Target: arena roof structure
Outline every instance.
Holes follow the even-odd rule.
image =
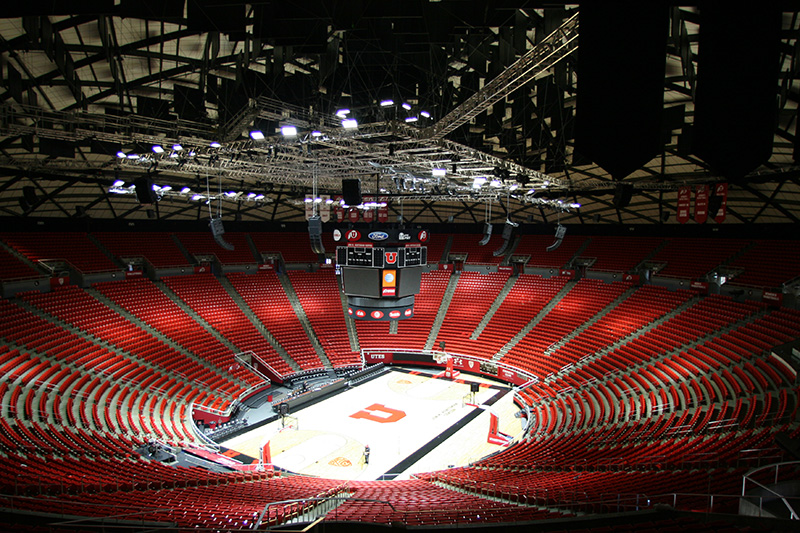
[[[5,7],[0,23],[0,216],[17,219],[42,217],[110,219],[204,220],[210,199],[225,219],[259,222],[303,221],[306,196],[341,195],[341,179],[361,178],[363,194],[386,199],[391,217],[422,222],[472,223],[509,218],[530,223],[619,224],[678,224],[680,188],[720,201],[715,185],[725,183],[726,224],[796,223],[800,217],[800,144],[797,133],[800,86],[800,10],[790,1],[750,10],[645,3],[601,9],[564,3],[438,1],[396,2],[223,2],[216,0],[96,0],[81,2],[23,2]],[[157,186],[155,204],[143,207],[132,183],[146,176]]]

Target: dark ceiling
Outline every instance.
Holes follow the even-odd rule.
[[[364,196],[378,195],[388,203],[389,216],[424,222],[500,222],[508,216],[523,223],[678,224],[678,189],[691,185],[691,225],[698,187],[709,186],[712,219],[722,199],[713,185],[727,183],[725,223],[796,223],[800,217],[800,143],[796,134],[800,93],[800,11],[794,3],[745,9],[628,2],[605,6],[531,2],[418,1],[276,2],[239,3],[216,0],[95,0],[78,2],[52,1],[6,5],[0,24],[0,217],[58,217],[108,219],[206,220],[211,214],[244,221],[302,221],[306,215],[305,196],[341,195],[341,179],[361,178]],[[154,204],[142,206],[133,183],[147,176],[159,187]],[[348,108],[359,127],[345,130],[335,111]],[[284,137],[279,130],[285,124],[297,127],[297,136]],[[252,130],[262,131],[264,139],[251,139]]]

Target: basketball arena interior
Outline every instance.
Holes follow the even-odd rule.
[[[737,9],[718,2],[588,3],[434,0],[379,2],[175,0],[30,1],[4,5],[0,20],[0,525],[4,531],[364,531],[384,528],[546,531],[797,531],[800,508],[800,130],[800,11],[794,1]]]

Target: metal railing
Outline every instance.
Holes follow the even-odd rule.
[[[790,519],[795,520],[800,520],[797,510],[797,502],[800,502],[800,497],[796,496],[788,496],[784,495],[754,479],[755,476],[761,473],[768,473],[773,470],[772,482],[773,486],[777,486],[781,480],[780,473],[781,469],[787,470],[790,468],[796,471],[800,470],[800,461],[791,461],[789,462],[782,462],[768,465],[748,471],[743,477],[742,491],[741,498],[748,499],[758,498],[759,502],[759,516],[762,516],[764,503],[765,498],[781,501],[789,512]],[[758,495],[748,495],[748,484],[756,487],[770,494],[768,497]],[[795,505],[790,504],[790,500],[794,501]]]

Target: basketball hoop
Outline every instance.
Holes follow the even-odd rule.
[[[434,353],[433,357],[436,363],[440,364],[444,364],[447,360],[452,358],[447,353],[441,352],[436,352],[438,353]]]

